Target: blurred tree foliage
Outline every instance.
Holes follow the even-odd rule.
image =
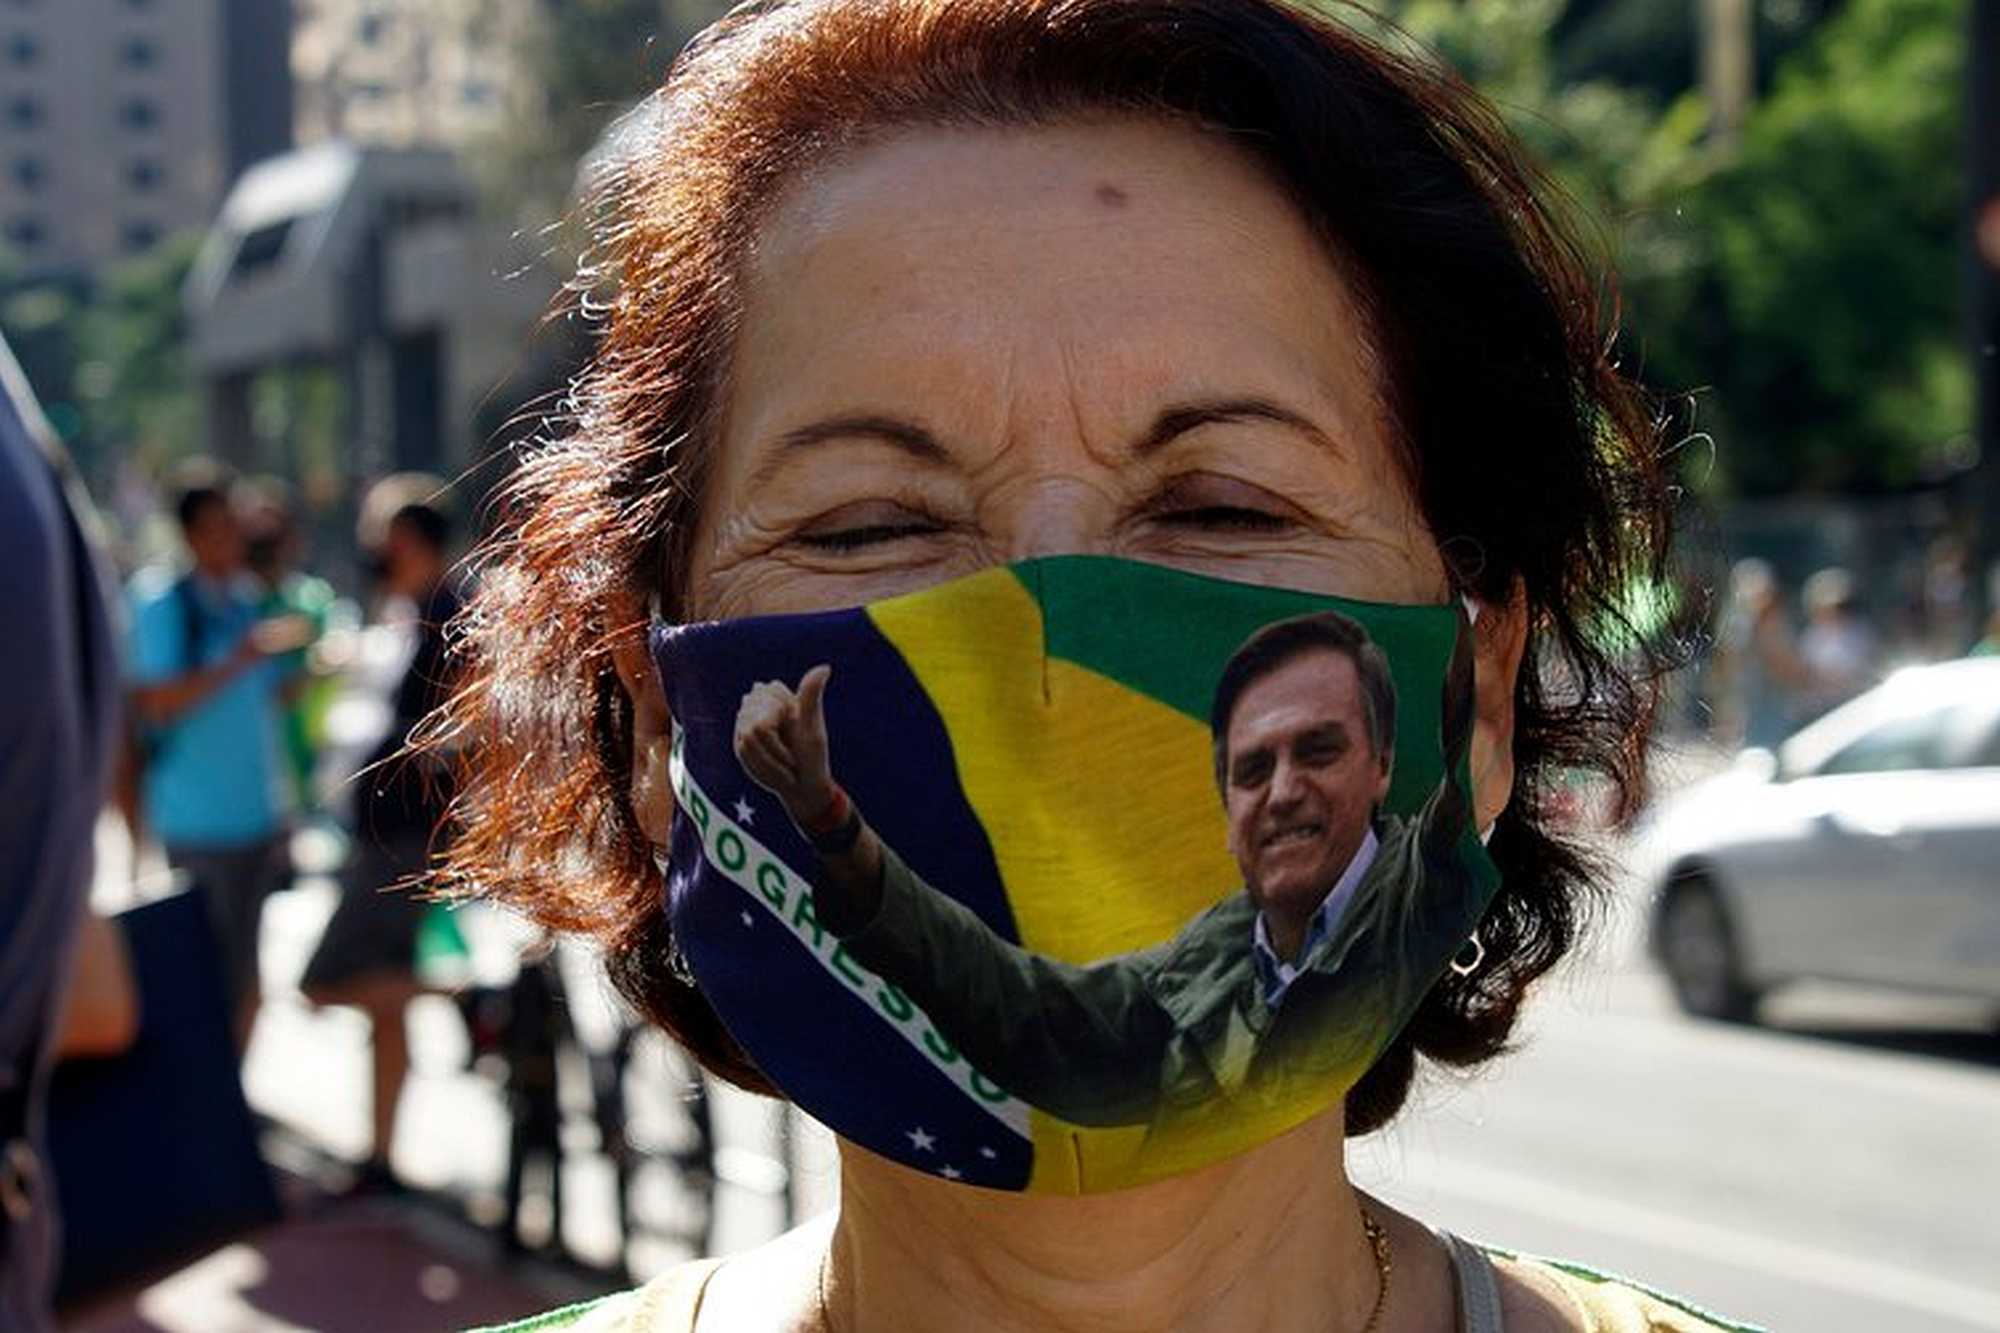
[[[570,208],[578,167],[615,117],[659,86],[673,58],[692,35],[729,8],[728,0],[535,0],[533,20],[524,27],[518,50],[526,91],[511,104],[503,128],[473,152],[473,167],[486,202],[509,224],[537,234],[562,220]]]
[[[1647,93],[1662,105],[1695,88],[1698,63],[1700,0],[1571,0],[1549,30],[1556,77],[1565,84],[1604,80]],[[1755,68],[1759,88],[1767,89],[1780,62],[1838,7],[1841,0],[1763,0],[1753,8]]]
[[[1695,487],[1744,495],[1890,489],[1936,479],[1968,464],[1972,392],[1959,341],[1956,232],[1963,185],[1965,0],[1766,1],[1758,10],[1760,94],[1733,157],[1707,145],[1707,108],[1695,84],[1695,4],[1644,0],[1406,0],[1387,9],[1402,30],[1449,60],[1485,91],[1567,191],[1619,264],[1624,301],[1622,355],[1659,392],[1693,396],[1678,426],[1712,435],[1716,448],[1685,450],[1684,476]]]
[[[187,328],[180,294],[201,242],[201,233],[187,231],[105,272],[78,325],[77,389],[88,434],[96,448],[114,446],[116,456],[134,459],[155,470],[173,459],[195,451],[202,434],[202,409],[197,385],[186,361]]]
[[[1723,468],[1738,493],[1890,489],[1945,477],[1971,463],[1972,382],[1961,344],[1958,232],[1964,185],[1965,11],[1963,0],[1855,0],[1779,68],[1769,95],[1756,106],[1735,160],[1709,165],[1699,159],[1663,185],[1685,199],[1678,246],[1637,258],[1632,285],[1633,324],[1654,383],[1712,387],[1702,415],[1721,443]],[[1673,197],[1656,193],[1655,209]]]
[[[101,485],[113,460],[134,456],[151,465],[194,451],[202,429],[198,391],[186,367],[184,318],[179,293],[200,242],[200,232],[185,232],[105,270],[93,281],[82,275],[29,275],[0,263],[0,329],[15,350],[52,423],[69,444],[86,476]]]
[[[0,335],[4,335],[56,431],[74,448],[82,429],[82,414],[75,401],[78,324],[89,295],[88,284],[76,277],[35,277],[18,268],[4,251],[0,251]]]

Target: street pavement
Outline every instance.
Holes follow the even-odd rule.
[[[1512,1054],[1470,1077],[1427,1074],[1404,1117],[1351,1149],[1350,1172],[1366,1187],[1422,1218],[1480,1240],[1624,1274],[1783,1333],[1962,1333],[2000,1327],[2000,1045],[1988,1012],[1823,988],[1780,998],[1770,1028],[1731,1028],[1682,1018],[1641,946],[1638,881],[1628,875],[1593,948],[1546,985]],[[334,900],[331,882],[315,878],[271,903],[263,959],[271,996],[246,1062],[245,1085],[256,1108],[332,1157],[359,1157],[367,1143],[365,1024],[353,1013],[309,1011],[291,987]],[[399,1122],[393,1161],[406,1178],[480,1224],[496,1219],[508,1127],[495,1082],[465,1068],[466,1039],[454,1008],[436,1000],[421,1002],[411,1024],[416,1070]],[[715,1100],[723,1176],[710,1243],[718,1253],[752,1245],[833,1203],[836,1188],[830,1138],[798,1121],[786,1151],[772,1104],[726,1093]],[[699,1203],[663,1165],[641,1174],[637,1236],[624,1244],[615,1222],[611,1167],[595,1151],[581,1069],[571,1069],[563,1237],[572,1254],[600,1266],[624,1257],[641,1278],[703,1245]],[[634,1140],[665,1149],[686,1142],[688,1070],[660,1042],[642,1047],[632,1079]],[[527,935],[498,916],[466,914],[475,968],[501,975]],[[578,1026],[587,1036],[604,1031],[615,1013],[587,955],[565,959]],[[251,1314],[228,1325],[245,1333],[362,1327],[342,1319],[313,1324],[292,1310],[283,1321]],[[530,1240],[547,1227],[547,1210],[528,1210]],[[789,1212],[778,1156],[795,1168]],[[161,1333],[208,1327],[154,1320]]]

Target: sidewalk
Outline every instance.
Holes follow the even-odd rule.
[[[369,1333],[437,1333],[511,1319],[566,1303],[602,1289],[547,1272],[511,1271],[500,1262],[491,1238],[422,1204],[369,1201],[327,1206],[218,1249],[132,1294],[102,1301],[69,1313],[62,1324],[67,1333],[313,1333],[318,1330],[354,1330]]]

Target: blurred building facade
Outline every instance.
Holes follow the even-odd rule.
[[[271,0],[9,0],[0,7],[0,246],[27,272],[89,272],[124,255],[144,250],[173,230],[207,224],[234,178],[249,165],[291,147],[293,119],[289,9]]]
[[[389,148],[462,144],[499,129],[507,99],[519,89],[518,55],[536,5],[530,0],[293,0],[294,33],[291,56],[300,144],[340,138]]]
[[[482,220],[465,169],[466,150],[500,133],[522,84],[520,59],[543,0],[291,0],[288,65],[298,148],[237,178],[218,208],[186,291],[192,363],[203,380],[209,448],[246,466],[265,466],[251,412],[252,382],[269,370],[319,366],[335,369],[343,385],[340,456],[355,487],[393,468],[452,470],[478,456],[481,410],[518,361],[527,330],[549,299],[550,281],[502,279],[523,267],[505,232]]]

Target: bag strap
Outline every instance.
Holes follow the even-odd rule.
[[[203,614],[194,585],[194,576],[191,572],[178,577],[169,593],[176,599],[181,615],[182,647],[180,662],[184,673],[192,673],[201,666],[201,637]]]
[[[1439,1231],[1438,1235],[1445,1245],[1454,1274],[1459,1313],[1458,1333],[1505,1333],[1496,1272],[1491,1260],[1484,1250],[1449,1232]]]

